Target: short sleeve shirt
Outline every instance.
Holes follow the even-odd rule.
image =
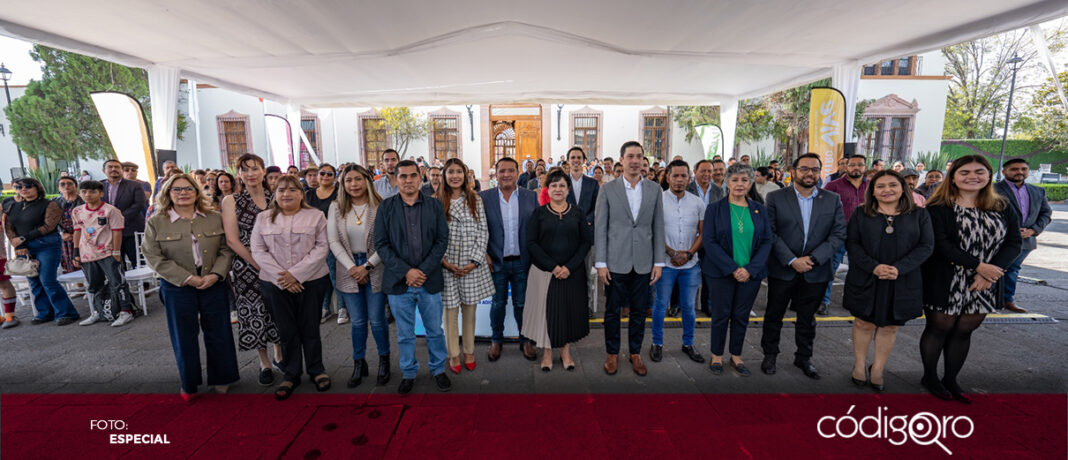
[[[100,260],[110,256],[113,250],[113,231],[122,231],[124,227],[124,219],[122,213],[116,207],[102,202],[96,209],[90,209],[88,204],[78,206],[71,211],[72,224],[74,229],[81,232],[80,238],[77,242],[80,253],[80,262],[90,262]]]

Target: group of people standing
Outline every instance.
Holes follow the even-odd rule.
[[[323,361],[320,327],[336,294],[340,317],[351,322],[353,372],[346,385],[357,388],[370,373],[367,354],[368,328],[378,354],[377,385],[391,381],[391,349],[386,308],[395,320],[402,394],[412,391],[420,366],[416,358],[416,311],[422,320],[434,384],[444,392],[452,387],[447,373],[475,370],[475,305],[492,296],[490,362],[503,355],[505,310],[510,296],[522,355],[532,361],[542,348],[541,370],[551,372],[556,348],[564,370],[576,369],[569,345],[589,336],[591,285],[599,283],[605,291],[603,371],[616,375],[620,366],[622,320],[628,321],[625,359],[637,375],[647,375],[643,354],[646,315],[652,314],[652,362],[664,359],[664,316],[673,308],[682,316],[682,353],[694,362],[706,362],[694,343],[697,305],[710,314],[710,372],[719,375],[728,366],[740,376],[752,375],[741,355],[751,313],[762,282],[767,279],[767,302],[761,334],[762,373],[776,374],[785,310],[796,310],[794,365],[808,378],[822,378],[814,363],[817,311],[828,302],[835,273],[845,254],[850,258],[842,305],[854,315],[852,383],[884,391],[886,365],[900,326],[922,314],[928,318],[919,346],[924,364],[923,384],[935,397],[969,401],[958,379],[973,333],[987,315],[1012,302],[1016,273],[1051,214],[1040,189],[1026,184],[1026,162],[1015,159],[1005,164],[1007,181],[994,185],[991,164],[980,155],[957,158],[921,208],[906,177],[891,168],[866,177],[864,157],[846,157],[843,174],[821,187],[821,158],[814,154],[801,155],[791,164],[791,185],[758,193],[757,171],[746,162],[701,161],[693,167],[677,158],[665,166],[661,183],[644,178],[649,165],[640,142],[627,142],[620,147],[619,175],[602,182],[584,174],[587,153],[575,146],[565,154],[569,168],[521,172],[516,160],[502,157],[494,166],[497,186],[477,193],[469,167],[457,158],[445,161],[435,182],[427,182],[427,169],[389,150],[383,154],[380,179],[361,165],[319,165],[314,187],[250,154],[236,160],[239,189],[213,204],[197,177],[172,170],[158,187],[153,215],[145,222],[140,209],[144,257],[160,277],[169,333],[179,370],[182,396],[190,400],[202,383],[200,332],[206,349],[207,384],[224,393],[238,378],[236,351],[257,350],[262,386],[275,383],[274,368],[283,374],[275,398],[287,399],[306,375],[319,392],[332,388]],[[62,251],[62,204],[43,200],[43,190],[22,179],[19,205],[5,206],[5,230],[17,252],[31,254],[43,263],[34,289],[40,321],[74,321],[79,315],[53,278]],[[107,279],[128,249],[126,230],[137,231],[137,205],[148,199],[139,186],[124,205],[121,183],[80,185],[83,202],[70,210],[74,240],[93,239],[90,261],[84,244],[70,250],[83,270],[91,262]],[[229,319],[231,294],[237,310],[237,349]],[[93,285],[104,297],[123,296],[120,283],[108,283],[111,294]],[[533,172],[541,196],[521,183]],[[0,279],[6,314],[9,295]]]

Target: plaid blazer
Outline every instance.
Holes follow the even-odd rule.
[[[444,260],[452,264],[462,267],[474,260],[478,266],[464,277],[458,277],[448,270],[443,270],[444,278],[444,289],[442,293],[442,303],[445,308],[455,308],[463,304],[475,304],[495,293],[495,289],[486,259],[489,231],[482,199],[475,193],[477,205],[477,221],[472,215],[463,197],[456,198],[450,203],[448,224],[450,237]]]

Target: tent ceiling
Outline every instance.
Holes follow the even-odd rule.
[[[543,0],[535,2],[391,0],[387,1],[307,0],[8,0],[0,11],[0,33],[137,66],[160,65],[180,68],[182,76],[274,99],[313,107],[453,104],[502,102],[707,104],[766,93],[830,75],[833,65],[857,65],[931,49],[1068,15],[1067,0],[762,0],[692,1]]]

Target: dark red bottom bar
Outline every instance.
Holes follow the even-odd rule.
[[[7,394],[0,396],[0,454],[5,460],[52,458],[280,458],[463,458],[540,459],[769,458],[974,458],[1048,459],[1065,458],[1068,451],[1067,395],[975,395],[973,405],[944,402],[927,395],[657,395],[653,394],[561,395],[297,395],[281,403],[269,395],[204,395],[187,404],[176,395]]]

